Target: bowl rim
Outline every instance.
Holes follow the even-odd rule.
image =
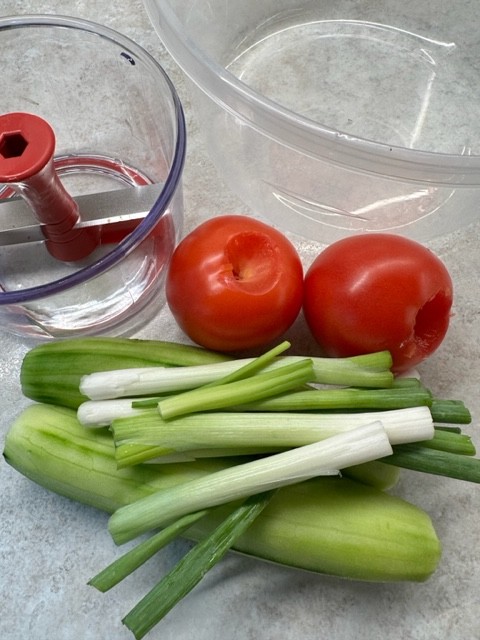
[[[166,1],[144,0],[148,15],[157,33],[168,51],[187,76],[211,99],[225,110],[267,136],[310,156],[354,170],[369,174],[378,174],[384,178],[438,186],[461,187],[475,187],[480,185],[480,155],[468,155],[432,152],[381,143],[335,130],[302,116],[259,94],[205,53],[184,30],[182,24],[173,10]],[[281,122],[282,139],[275,128]]]
[[[127,52],[140,58],[155,69],[163,78],[169,91],[175,115],[176,133],[175,147],[171,166],[160,193],[150,211],[128,236],[109,252],[88,266],[79,269],[73,273],[48,283],[16,291],[0,291],[0,306],[23,303],[53,295],[94,278],[113,267],[140,244],[162,217],[168,215],[168,206],[180,185],[186,156],[186,125],[183,107],[174,85],[161,65],[146,50],[131,39],[115,30],[95,22],[70,16],[43,14],[26,14],[21,16],[7,16],[0,19],[0,31],[29,27],[60,27],[74,29],[94,34],[121,46]]]

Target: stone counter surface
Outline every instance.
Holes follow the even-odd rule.
[[[231,553],[146,637],[156,640],[432,640],[479,640],[480,582],[480,488],[460,482],[405,472],[395,492],[428,511],[443,544],[443,558],[437,571],[428,582],[420,584],[366,584],[326,577],[261,562]],[[119,552],[107,532],[107,515],[59,497],[25,479],[0,460],[0,639],[5,640],[121,640],[133,637],[120,620],[168,567],[190,547],[189,542],[179,541],[105,596],[85,584]],[[0,16],[35,13],[52,13],[75,16],[103,23],[127,35],[144,47],[164,66],[176,86],[185,107],[188,129],[188,155],[184,180],[186,232],[206,218],[229,211],[249,213],[222,184],[204,152],[202,134],[192,116],[182,74],[164,50],[139,0],[117,3],[65,0],[28,2],[5,0],[0,4]],[[449,267],[457,290],[450,332],[440,350],[420,368],[423,378],[441,396],[463,398],[473,412],[474,422],[468,430],[480,444],[478,429],[480,370],[480,305],[478,225],[439,240],[432,245]],[[0,443],[15,416],[27,402],[20,393],[18,376],[21,360],[28,347],[19,339],[2,332],[0,355]],[[166,308],[137,336],[177,340],[184,339]],[[321,247],[294,237],[306,267]],[[311,345],[300,322],[293,332],[297,344],[307,351]]]

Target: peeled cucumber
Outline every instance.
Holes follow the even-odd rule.
[[[125,338],[92,337],[48,342],[36,346],[27,352],[23,360],[20,373],[20,379],[22,390],[25,396],[35,401],[77,408],[86,398],[79,391],[80,378],[89,373],[127,368],[154,366],[186,366],[222,362],[229,359],[225,356],[199,347],[163,341],[146,340]]]

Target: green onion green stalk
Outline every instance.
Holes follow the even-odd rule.
[[[212,569],[225,555],[239,537],[252,525],[268,504],[272,496],[272,492],[251,496],[231,513],[212,532],[189,551],[127,615],[122,621],[133,633],[137,640],[142,638],[182,599],[199,583],[206,573]]]
[[[272,452],[310,444],[380,419],[392,445],[432,439],[434,432],[433,421],[428,407],[420,406],[411,408],[387,411],[346,413],[301,413],[297,412],[259,413],[224,412],[195,413],[168,420],[162,419],[157,410],[147,410],[136,415],[113,420],[112,429],[116,450],[116,455],[119,466],[144,462],[154,459],[161,463],[161,455],[170,460],[173,454],[186,454],[189,460],[201,456],[237,455]]]

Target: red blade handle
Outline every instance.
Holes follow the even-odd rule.
[[[44,234],[46,238],[46,246],[51,255],[57,259],[68,262],[80,260],[88,256],[100,243],[100,230],[94,227],[74,228],[79,219],[78,205],[65,189],[54,168],[55,134],[50,125],[41,117],[28,113],[9,113],[0,116],[0,183],[10,184],[28,203],[36,219],[44,225]]]

